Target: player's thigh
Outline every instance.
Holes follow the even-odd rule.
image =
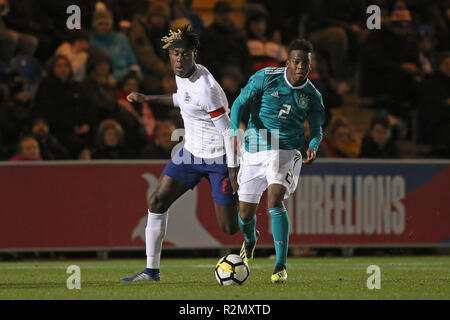
[[[262,195],[268,186],[266,176],[266,166],[263,160],[259,159],[263,157],[256,153],[254,154],[246,153],[244,155],[244,162],[241,166],[239,171],[238,178],[239,190],[238,188],[239,199],[241,202],[257,204],[259,203]]]
[[[289,198],[289,196],[295,192],[297,186],[300,173],[302,160],[301,153],[296,150],[279,150],[278,156],[271,159],[270,169],[266,171],[266,176],[269,187],[268,188],[268,202],[269,208],[279,206],[282,204],[282,200]]]
[[[148,206],[151,212],[158,213],[162,213],[167,211],[171,204],[175,201],[189,189],[188,187],[169,176],[164,174],[162,174],[158,182],[157,190],[152,194],[148,200]]]
[[[211,189],[211,193],[215,206],[216,216],[220,227],[225,233],[230,234],[237,232],[238,228],[238,222],[237,218],[238,210],[238,199],[237,195],[234,195],[228,173],[227,165],[224,163],[222,164],[210,164],[206,170],[207,176]]]
[[[231,235],[236,233],[239,229],[238,220],[238,205],[237,201],[230,205],[222,205],[215,203],[215,211],[218,223],[222,231],[226,233]]]

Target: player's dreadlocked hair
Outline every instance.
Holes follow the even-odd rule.
[[[167,49],[182,48],[192,50],[196,50],[199,45],[199,39],[198,35],[191,30],[189,25],[185,25],[182,29],[175,31],[170,30],[169,34],[160,40],[166,44],[163,45],[163,49]]]

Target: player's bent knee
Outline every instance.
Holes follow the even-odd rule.
[[[272,201],[268,201],[268,207],[271,208],[276,208],[282,206],[283,206],[283,202],[282,199],[275,199]]]
[[[166,203],[159,194],[155,192],[155,193],[152,194],[148,200],[148,206],[151,212],[154,213],[163,213],[167,211],[170,205]]]
[[[248,222],[252,220],[254,216],[255,215],[253,211],[242,211],[240,212],[240,216],[241,220],[245,223]]]
[[[256,213],[257,204],[249,204],[251,205],[245,204],[246,205],[241,204],[240,207],[239,215],[241,219],[244,223],[247,222],[251,221],[254,217]]]

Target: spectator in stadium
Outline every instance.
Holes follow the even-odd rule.
[[[331,119],[330,123],[325,131],[324,138],[321,144],[320,149],[321,154],[326,157],[337,158],[354,158],[358,157],[360,150],[361,141],[355,137],[350,128],[348,123],[346,119],[342,117],[336,117]]]
[[[221,73],[220,84],[225,93],[227,97],[227,99],[231,104],[237,98],[241,90],[242,76],[241,72],[236,68],[238,67],[229,66],[223,69]]]
[[[24,136],[19,140],[18,147],[18,151],[16,155],[8,160],[14,162],[23,161],[41,161],[42,159],[40,155],[40,151],[38,141],[34,137],[30,136]]]
[[[12,58],[17,57],[22,57],[29,58],[33,56],[38,46],[39,42],[37,38],[29,34],[18,32],[13,28],[9,27],[5,24],[4,17],[10,12],[10,7],[9,0],[0,0],[0,61],[5,63],[9,63]]]
[[[327,107],[325,110],[326,114],[326,118],[330,118],[330,109],[338,108],[342,105],[343,101],[343,96],[338,93],[333,85],[330,80],[329,69],[327,64],[321,56],[314,53],[311,56],[311,71],[308,76],[309,79],[320,93],[321,92],[324,103]]]
[[[67,149],[59,142],[57,138],[50,133],[50,130],[46,119],[42,117],[36,117],[33,122],[31,129],[31,132],[34,138],[38,141],[39,145],[40,153],[43,160],[66,160],[71,158],[69,153]]]
[[[171,152],[173,148],[179,141],[171,141],[172,132],[176,129],[174,124],[171,121],[165,120],[163,121],[159,121],[155,129],[154,139],[147,144],[143,149],[140,155],[142,159],[171,159]]]
[[[126,98],[131,92],[140,92],[140,82],[138,77],[134,73],[130,73],[132,74],[127,75],[124,80],[120,90],[118,92],[118,102],[120,106],[136,119],[145,131],[145,135],[148,140],[153,139],[156,123],[155,118],[148,102],[138,103],[134,102],[134,103],[129,102]]]
[[[434,34],[433,30],[430,26],[426,25],[422,25],[418,27],[416,36],[417,40],[417,64],[419,68],[421,75],[431,74],[435,71],[436,67],[436,56]]]
[[[287,59],[287,48],[281,44],[276,42],[269,25],[269,15],[266,9],[261,4],[249,4],[247,7],[246,14],[245,27],[247,38],[247,44],[252,64],[252,72],[255,72],[265,67],[271,66],[278,67],[283,65]]]
[[[135,156],[134,151],[126,147],[125,143],[125,134],[123,129],[119,122],[113,119],[105,119],[99,124],[97,131],[97,138],[96,143],[95,150],[92,154],[92,159],[130,159]]]
[[[72,157],[77,157],[74,153],[81,145],[93,143],[93,131],[95,124],[95,115],[92,109],[87,96],[81,84],[73,81],[73,75],[70,62],[66,56],[60,55],[56,55],[50,61],[47,71],[47,75],[40,84],[35,97],[35,114],[44,117],[47,121],[53,133],[64,146],[67,147]]]
[[[54,52],[59,44],[64,40],[63,36],[66,30],[65,26],[67,18],[66,8],[69,5],[63,6],[64,1],[40,0],[41,1],[29,0],[16,0],[9,1],[10,9],[8,14],[5,18],[5,22],[7,27],[23,34],[31,35],[39,42],[33,57],[42,62],[46,61]]]
[[[250,58],[247,46],[247,42],[244,31],[235,26],[230,17],[232,8],[228,2],[224,1],[218,1],[214,6],[213,11],[214,15],[213,22],[204,30],[200,36],[199,63],[207,67],[216,79],[221,79],[221,70],[229,66],[235,66],[241,71],[244,82],[251,73],[251,65]]]
[[[10,82],[8,88],[8,94],[4,97],[4,101],[0,107],[0,130],[3,135],[3,143],[10,149],[15,147],[19,138],[31,124],[33,111],[32,108],[32,102],[30,89],[25,79],[18,75],[15,75]]]
[[[173,122],[177,128],[183,128],[184,124],[181,116],[179,108],[167,108],[167,106],[156,102],[148,102],[154,115],[156,120],[169,120]],[[164,75],[162,81],[162,94],[172,94],[177,91],[177,87],[174,74],[172,70],[168,70]]]
[[[103,120],[112,116],[117,109],[117,81],[112,73],[112,64],[110,59],[107,54],[102,51],[98,50],[96,51],[90,52],[87,62],[86,70],[87,74],[86,78],[82,85],[84,85],[91,104],[95,114],[95,122],[98,124]]]
[[[205,24],[201,16],[192,10],[192,6],[193,0],[174,0],[172,3],[173,16],[175,24],[179,25],[182,23],[181,19],[187,19],[189,24],[191,25],[193,31],[199,34],[204,30]]]
[[[111,72],[111,63],[109,58],[103,51],[95,51],[89,54],[87,66],[87,78],[84,82],[84,86],[94,112],[97,126],[102,121],[109,118],[117,120],[127,133],[126,138],[126,144],[131,148],[138,150],[146,143],[145,132],[144,128],[135,116],[119,104],[118,89],[118,84]]]
[[[135,57],[134,53],[126,36],[113,30],[113,16],[103,3],[99,2],[96,6],[93,18],[92,25],[93,29],[90,34],[89,47],[93,50],[101,50],[107,54],[111,61],[113,74],[117,81],[121,81],[130,70],[140,72],[140,68]]]
[[[439,56],[438,63],[438,69],[435,73],[426,76],[420,89],[419,126],[419,132],[420,142],[431,146],[431,156],[441,158],[450,158],[450,67],[450,52],[444,52]]]
[[[82,82],[84,80],[86,72],[86,66],[88,55],[87,51],[89,46],[88,39],[89,41],[89,36],[86,30],[82,29],[75,29],[68,32],[69,36],[69,41],[63,42],[58,48],[55,53],[55,55],[64,55],[67,57],[71,64],[73,72],[73,79],[78,82]]]
[[[417,86],[416,78],[419,74],[419,68],[417,64],[417,59],[415,47],[415,43],[410,40],[412,18],[408,10],[394,10],[390,17],[390,22],[380,30],[372,31],[368,36],[362,49],[361,66],[361,95],[371,97],[388,96],[400,102],[409,102],[414,95],[414,91]],[[405,110],[389,110],[390,113],[397,115]]]
[[[161,38],[168,33],[169,27],[170,9],[165,3],[150,4],[148,10],[144,13],[135,15],[131,23],[131,27],[129,33],[130,44],[142,69],[143,81],[143,90],[152,93],[159,93],[162,89],[162,80],[169,67],[167,55],[161,48]]]
[[[92,154],[91,149],[87,147],[83,147],[79,153],[77,159],[80,160],[91,160],[92,158]]]
[[[349,65],[350,53],[357,52],[359,42],[364,38],[364,28],[360,27],[362,12],[366,13],[362,9],[362,1],[356,0],[331,1],[329,0],[308,0],[305,10],[301,16],[298,24],[299,36],[307,38],[311,41],[314,46],[316,53],[329,64],[330,81],[335,89],[340,95],[348,93],[351,89],[351,79],[348,75],[350,69]]]
[[[361,146],[361,150],[359,156],[361,158],[399,158],[400,153],[392,139],[391,123],[386,115],[376,115],[372,120],[370,124],[370,129],[364,136],[362,140]]]
[[[171,8],[171,12],[170,29],[173,30],[181,29],[185,25],[190,25],[191,23],[187,16],[187,10],[182,0],[173,0],[170,7]]]

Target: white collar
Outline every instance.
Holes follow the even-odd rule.
[[[286,73],[287,73],[287,67],[285,67],[284,74],[284,78],[286,82],[292,90],[293,89],[301,89],[305,87],[309,82],[309,81],[308,77],[307,79],[304,84],[303,84],[299,86],[294,86],[288,81]]]

